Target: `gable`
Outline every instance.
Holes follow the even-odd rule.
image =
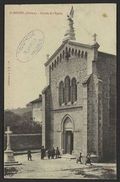
[[[91,45],[79,43],[75,41],[70,41],[72,40],[64,42],[60,45],[60,46],[53,54],[48,60],[45,64],[45,66],[51,65],[51,67],[55,64],[56,64],[61,61],[62,57],[65,56],[66,52],[77,55],[81,55],[82,57],[86,57],[87,55],[88,48],[89,49],[95,48],[93,47],[97,45]]]

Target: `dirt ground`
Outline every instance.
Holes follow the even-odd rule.
[[[22,163],[22,165],[9,167],[5,168],[4,173],[5,171],[5,174],[4,178],[14,178],[19,179],[17,178],[24,179],[28,178],[35,179],[116,179],[116,164],[114,163],[93,163],[93,165],[91,166],[78,163],[77,164],[75,159],[62,158],[56,159],[49,159],[45,158],[44,160],[41,160],[40,155],[40,153],[35,153],[37,154],[32,154],[32,161],[28,161],[26,155],[21,155],[15,156],[16,161],[18,161]]]

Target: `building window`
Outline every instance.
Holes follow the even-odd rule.
[[[65,104],[67,104],[70,100],[70,79],[68,75],[65,79]]]
[[[64,60],[64,56],[65,54],[63,49],[63,51],[63,58]]]
[[[62,80],[59,84],[59,103],[61,106],[64,102],[64,84]]]
[[[77,55],[77,48],[75,51],[75,55]]]
[[[82,51],[81,56],[82,59],[84,55],[84,51]]]
[[[77,83],[75,78],[73,78],[71,84],[71,98],[73,104],[76,100],[77,102]]]
[[[71,52],[71,48],[69,48],[69,54]]]
[[[62,54],[60,54],[60,63],[62,59]]]
[[[54,67],[56,67],[56,59],[54,62]]]

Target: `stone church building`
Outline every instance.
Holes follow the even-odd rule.
[[[116,153],[116,84],[116,56],[107,53],[101,52],[98,50],[100,46],[96,40],[96,34],[93,35],[94,43],[91,45],[81,43],[76,41],[76,39],[73,24],[73,16],[74,12],[73,8],[72,8],[67,18],[68,20],[68,29],[65,34],[63,40],[61,44],[51,57],[47,57],[47,60],[45,64],[47,81],[48,85],[42,92],[42,144],[47,148],[53,147],[57,147],[65,153],[74,154],[79,154],[80,150],[85,157],[88,152],[92,154],[99,160],[111,159],[115,159]]]

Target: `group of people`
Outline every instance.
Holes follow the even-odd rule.
[[[58,147],[57,146],[55,150],[54,146],[52,149],[45,149],[43,145],[41,148],[41,159],[44,159],[44,157],[48,157],[48,159],[55,159],[60,158],[60,152]],[[92,165],[91,158],[91,156],[89,152],[86,157],[85,164],[85,165],[89,164]],[[81,162],[79,163],[83,164],[83,157],[81,151],[80,154],[79,158],[77,158],[76,163]],[[28,159],[28,160],[32,160],[32,157],[31,152],[29,149],[27,153]]]
[[[89,164],[92,165],[91,158],[91,156],[89,152],[86,157],[85,164],[85,165]],[[83,163],[83,157],[81,152],[80,151],[80,155],[76,162],[78,163],[79,161],[82,165]]]
[[[60,152],[58,147],[57,146],[55,150],[54,146],[52,149],[45,149],[43,145],[41,148],[41,159],[44,159],[44,157],[48,157],[48,159],[51,159],[60,158]]]

